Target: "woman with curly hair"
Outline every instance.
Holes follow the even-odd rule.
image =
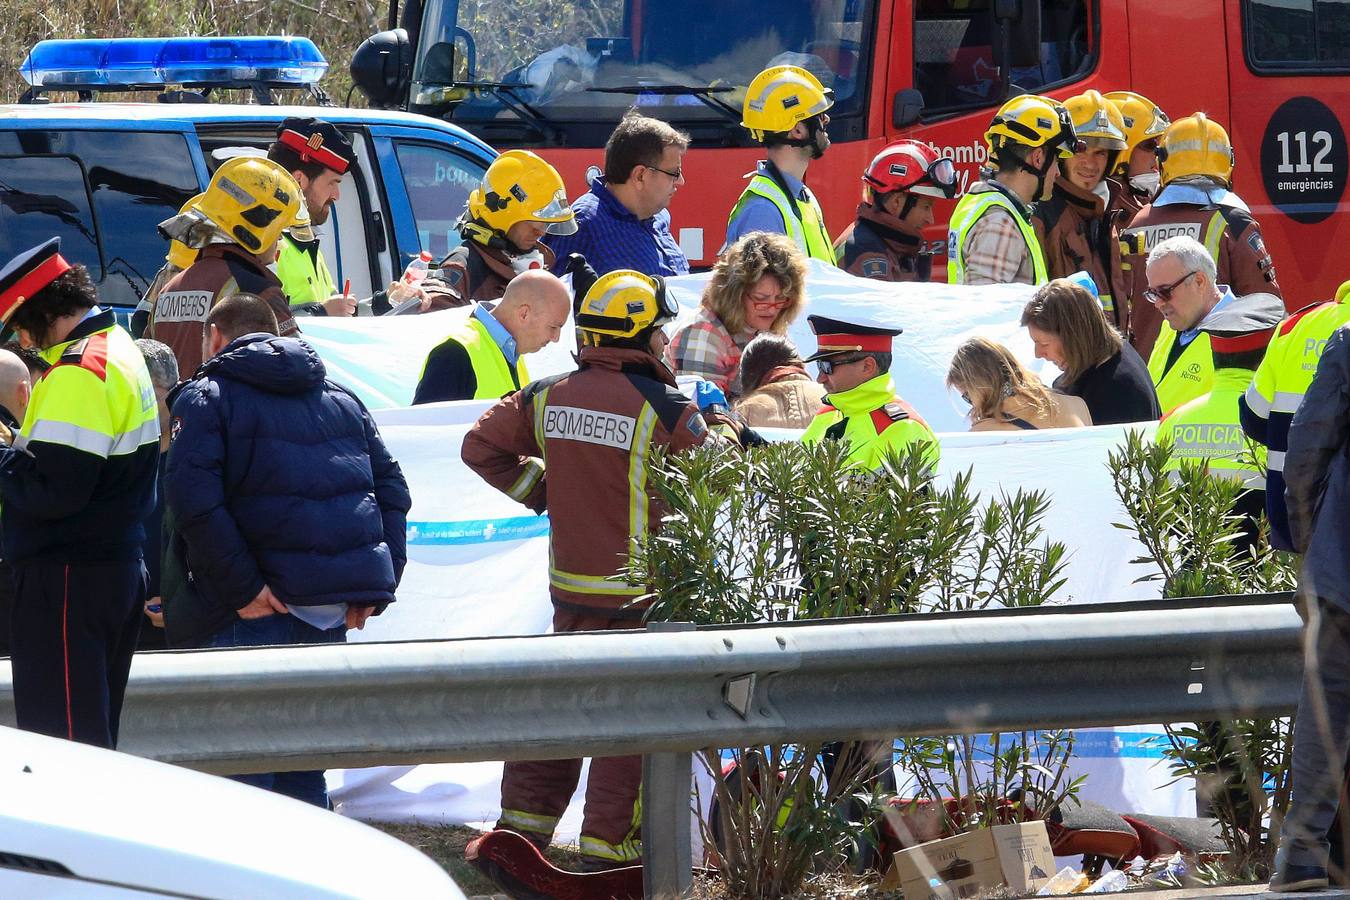
[[[978,337],[967,341],[955,352],[946,380],[948,387],[960,393],[963,401],[970,405],[971,431],[987,431],[1076,427],[1091,425],[1092,420],[1084,400],[1052,391],[1030,372],[1003,345]]]
[[[792,240],[781,234],[754,232],[733,244],[716,264],[703,295],[701,306],[694,321],[677,331],[667,350],[667,359],[677,375],[695,375],[717,384],[732,399],[742,394],[737,367],[744,347],[758,334],[766,332],[782,335],[801,311],[805,302],[806,257]]]

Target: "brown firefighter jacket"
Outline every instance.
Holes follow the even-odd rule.
[[[923,244],[921,232],[906,225],[899,219],[866,203],[859,205],[855,222],[841,235],[835,247],[839,267],[855,276],[893,282],[929,281],[931,277],[932,255],[922,252]]]
[[[495,301],[503,296],[507,286],[516,274],[510,257],[503,251],[486,247],[471,239],[467,239],[442,260],[436,274],[424,280],[422,286],[431,299],[429,311],[466,306],[475,301]],[[541,244],[541,268],[550,269],[555,259],[552,250]]]
[[[1128,328],[1128,282],[1122,269],[1119,240],[1119,214],[1108,206],[1106,199],[1091,191],[1084,190],[1060,175],[1056,180],[1051,198],[1033,205],[1032,222],[1044,254],[1049,278],[1061,278],[1085,270],[1095,283],[1108,320],[1124,334]]]
[[[653,447],[662,446],[677,454],[704,443],[708,429],[696,406],[676,389],[674,376],[654,356],[638,350],[587,347],[581,351],[578,371],[536,381],[500,401],[483,415],[465,437],[461,453],[464,463],[497,489],[539,513],[547,512],[550,519],[550,590],[556,608],[611,618],[640,618],[645,605],[632,605],[648,588],[613,578],[626,564],[631,547],[659,526],[663,510],[648,488],[646,466]]]

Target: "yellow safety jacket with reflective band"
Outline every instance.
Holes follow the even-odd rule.
[[[898,398],[890,375],[886,372],[848,391],[828,395],[825,399],[827,405],[816,415],[803,434],[801,440],[806,443],[814,443],[836,436],[829,430],[841,422],[845,423],[841,437],[849,443],[848,461],[850,465],[874,471],[879,469],[888,451],[900,456],[910,444],[920,444],[930,465],[936,468],[940,455],[940,447],[932,429],[910,407]]]
[[[1201,332],[1182,349],[1172,365],[1168,367],[1168,359],[1178,338],[1177,332],[1164,320],[1148,361],[1148,368],[1156,390],[1160,409],[1165,415],[1185,403],[1210,391],[1215,381],[1210,336]]]
[[[1249,489],[1265,490],[1266,449],[1246,437],[1240,424],[1238,401],[1247,387],[1252,373],[1246,369],[1220,369],[1215,371],[1212,390],[1176,408],[1162,419],[1157,432],[1157,438],[1170,437],[1175,448],[1165,469],[1174,479],[1185,462],[1207,462],[1211,476],[1236,479]]]
[[[445,340],[455,340],[467,351],[476,381],[476,388],[472,398],[497,400],[525,386],[530,380],[523,358],[518,358],[514,370],[484,324],[473,314],[451,332]],[[426,374],[426,361],[419,379]]]
[[[957,204],[950,221],[948,232],[948,260],[947,271],[949,284],[965,284],[965,264],[964,255],[966,238],[973,227],[985,214],[995,207],[1003,208],[1011,215],[1026,244],[1027,251],[1032,261],[1034,284],[1047,284],[1048,277],[1044,254],[1032,224],[1000,190],[995,189],[976,193],[966,193]]]
[[[275,270],[291,306],[325,302],[338,291],[326,265],[317,240],[301,245],[288,234],[283,234]]]
[[[799,221],[793,210],[790,199],[773,179],[761,174],[755,174],[733,208],[728,218],[728,226],[736,218],[745,202],[752,196],[757,196],[772,202],[777,208],[785,224],[785,232],[808,256],[835,265],[837,261],[833,245],[825,226],[823,213],[816,198],[809,188],[805,188],[806,200],[798,200],[796,205],[802,217]]]

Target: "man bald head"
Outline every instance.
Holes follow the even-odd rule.
[[[531,270],[518,275],[509,283],[501,300],[492,311],[493,315],[514,338],[520,355],[532,353],[558,340],[571,310],[571,295],[559,278],[545,270]]]
[[[19,356],[8,350],[0,349],[0,404],[19,422],[23,421],[31,392],[31,380],[28,366]]]

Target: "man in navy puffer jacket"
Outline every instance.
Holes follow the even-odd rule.
[[[217,610],[219,627],[204,643],[214,647],[344,642],[347,628],[362,628],[369,616],[391,603],[406,560],[405,531],[411,496],[399,466],[387,451],[368,412],[352,393],[325,378],[325,367],[315,351],[298,338],[276,336],[276,320],[265,300],[239,293],[214,306],[207,317],[202,368],[169,397],[171,446],[163,485],[173,529],[184,545],[187,570],[201,606]],[[239,780],[323,806],[328,803],[322,771],[241,776]],[[166,616],[173,617],[174,601],[165,596]]]

